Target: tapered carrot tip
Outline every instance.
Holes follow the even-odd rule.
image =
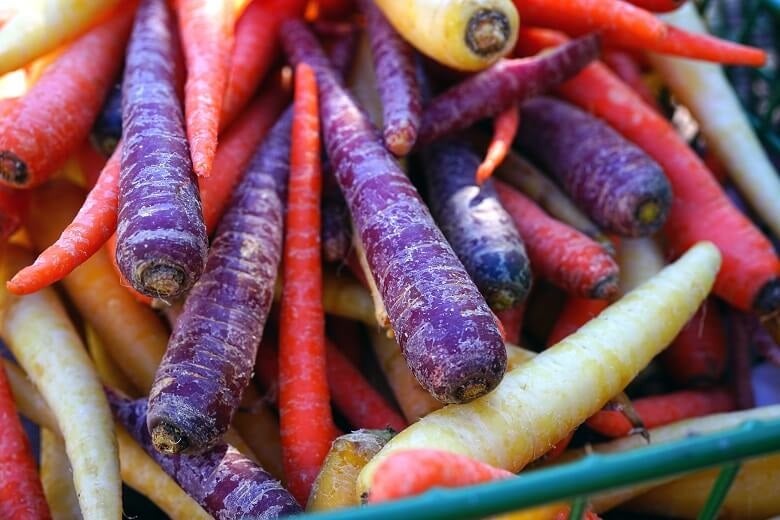
[[[761,289],[755,299],[753,306],[754,310],[761,314],[774,312],[780,309],[780,278],[774,278],[765,284]]]
[[[510,22],[505,13],[489,9],[481,9],[476,11],[469,21],[467,26],[466,39],[467,46],[476,54],[482,56],[487,56],[499,53],[506,47],[511,35],[511,29]]]
[[[0,177],[7,183],[18,187],[26,185],[29,180],[29,173],[26,164],[16,155],[9,151],[2,151],[0,154]]]
[[[186,436],[184,436],[180,429],[168,423],[162,422],[153,427],[151,431],[152,441],[155,447],[159,452],[167,454],[176,454],[186,450],[189,446],[189,442]]]
[[[397,157],[404,157],[410,152],[417,138],[417,129],[411,125],[406,124],[384,132],[384,140],[386,148]]]
[[[612,274],[607,276],[597,283],[589,296],[591,299],[608,300],[614,299],[618,294],[619,287],[618,282],[619,282],[617,274]]]

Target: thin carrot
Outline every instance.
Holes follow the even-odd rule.
[[[674,198],[671,210],[665,229],[672,253],[677,255],[696,242],[702,240],[710,240],[717,245],[723,256],[723,266],[716,281],[715,293],[737,308],[768,313],[780,307],[780,262],[769,240],[745,217],[734,207],[704,164],[663,117],[647,105],[627,86],[602,65],[594,63],[577,76],[560,86],[558,90],[563,96],[609,123],[613,128],[641,147],[663,167],[672,187]],[[537,52],[547,47],[559,44],[566,39],[559,33],[534,29],[521,30],[520,46],[527,53]]]
[[[107,158],[95,149],[91,142],[85,141],[77,153],[76,152],[77,162],[83,172],[87,188],[92,189],[96,185],[99,178],[108,161],[111,156]],[[119,143],[114,144],[114,151]],[[111,155],[114,155],[112,150]]]
[[[0,481],[0,517],[4,518],[47,519],[51,518],[29,442],[17,414],[8,380],[2,367],[0,365],[0,424],[3,432],[0,438],[0,465],[3,469]]]
[[[62,279],[97,252],[111,236],[116,229],[118,185],[121,151],[121,144],[115,151],[101,172],[97,182],[73,220],[62,232],[58,239],[41,253],[32,265],[24,268],[8,282],[8,288],[12,293],[20,295],[35,292]]]
[[[53,432],[44,428],[40,428],[40,475],[44,493],[50,509],[52,520],[81,520],[81,514],[72,476],[72,469],[66,453],[64,444],[59,436],[59,432]]]
[[[632,55],[624,50],[612,48],[603,49],[601,59],[618,77],[628,85],[650,106],[660,111],[661,109],[660,104],[644,80],[641,68]]]
[[[294,113],[290,159],[290,175],[284,251],[283,287],[280,332],[279,373],[279,405],[285,473],[290,491],[302,505],[306,503],[313,482],[335,436],[335,428],[331,414],[329,392],[327,383],[324,326],[324,314],[322,308],[322,279],[320,261],[320,194],[321,188],[319,124],[316,79],[310,67],[302,63],[296,68]]]
[[[80,38],[61,54],[29,91],[15,102],[2,121],[0,132],[0,181],[10,186],[28,187],[40,184],[53,175],[71,153],[75,151],[87,137],[96,116],[120,66],[124,49],[129,34],[136,1],[126,3],[112,18]]]
[[[228,78],[236,12],[231,2],[223,0],[218,1],[200,0],[177,0],[176,7],[179,24],[181,41],[186,61],[187,73],[184,102],[187,136],[189,144],[193,168],[198,177],[208,177],[211,173],[217,146],[217,136],[220,125],[220,118],[225,90]]]
[[[492,176],[493,172],[503,161],[510,149],[519,128],[520,121],[518,104],[516,103],[496,116],[494,120],[494,127],[492,140],[487,149],[484,160],[477,169],[476,178],[476,182],[479,186]]]
[[[712,391],[681,391],[664,395],[654,396],[633,400],[634,407],[647,428],[652,428],[669,424],[686,419],[734,410],[735,406],[734,397],[728,392],[724,390],[714,390]],[[592,429],[604,435],[611,437],[622,437],[628,435],[633,427],[621,412],[602,410],[587,420],[586,424]]]
[[[27,205],[27,192],[18,190],[4,186],[0,186],[0,240],[8,239],[21,225]]]
[[[699,34],[680,29],[669,25],[666,37],[656,44],[645,43],[635,40],[628,39],[617,42],[621,45],[638,50],[647,50],[662,54],[668,54],[676,56],[731,65],[740,65],[756,67],[761,67],[766,63],[767,53],[761,49],[735,43],[704,34]]]

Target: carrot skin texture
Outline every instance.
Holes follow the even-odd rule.
[[[385,146],[395,155],[399,157],[407,155],[415,144],[421,120],[422,110],[422,99],[416,76],[412,48],[395,30],[372,0],[361,0],[359,4],[362,12],[366,17],[367,32],[370,42],[374,65],[377,87],[383,108],[383,135]]]
[[[145,399],[134,401],[123,399],[111,390],[107,394],[116,419],[153,459],[192,497],[210,514],[219,520],[229,520],[240,518],[272,519],[302,512],[294,498],[271,475],[242,455],[230,445],[219,444],[199,454],[183,454],[163,455],[156,450],[148,430],[146,412],[147,403]]]
[[[489,181],[480,187],[475,184],[475,173],[479,164],[479,158],[465,143],[454,140],[444,140],[430,145],[425,155],[426,175],[430,208],[438,225],[491,308],[495,310],[503,310],[522,303],[530,291],[532,278],[529,261],[520,235],[515,227],[511,217],[501,205],[493,183]]]
[[[31,187],[46,181],[66,159],[85,139],[120,66],[122,53],[126,44],[136,3],[129,2],[107,21],[81,37],[63,52],[27,93],[12,104],[10,111],[3,119],[0,134],[0,182],[13,187]]]
[[[366,252],[369,265],[375,276],[397,338],[418,381],[439,400],[446,402],[468,401],[493,389],[502,378],[506,365],[506,352],[491,311],[437,227],[413,186],[381,143],[376,130],[340,85],[313,37],[303,25],[297,22],[287,22],[282,32],[284,48],[295,62],[304,61],[312,65],[317,73],[320,88],[322,123],[328,155]]]
[[[3,368],[0,364],[0,422],[3,434],[0,438],[0,468],[3,468],[0,480],[0,518],[18,518],[46,520],[51,518],[29,442],[18,417],[10,387]]]
[[[272,300],[276,274],[281,255],[284,201],[285,197],[291,117],[289,112],[278,121],[250,164],[244,177],[234,193],[231,203],[217,228],[204,273],[189,293],[160,366],[149,396],[148,423],[156,448],[166,453],[184,450],[199,451],[214,445],[226,431],[241,401],[242,393],[250,381],[255,358]]]
[[[521,59],[505,60],[463,81],[432,99],[424,110],[418,140],[420,144],[429,143],[446,134],[467,128],[480,119],[495,116],[515,103],[534,96],[551,88],[573,76],[599,56],[600,36],[590,35],[573,41],[545,56]]]
[[[572,293],[585,298],[608,299],[616,295],[618,287],[618,267],[613,258],[598,244],[578,231],[548,216],[529,199],[503,182],[495,180],[495,186],[502,204],[513,220],[525,243],[533,272]]]
[[[4,186],[0,186],[0,239],[5,239],[11,236],[20,226],[27,207],[27,195],[24,191],[18,190]]]
[[[172,14],[163,0],[143,0],[139,8],[127,54],[123,88],[123,124],[124,132],[119,181],[119,204],[117,238],[117,262],[125,278],[142,294],[153,297],[174,298],[187,291],[199,277],[205,264],[207,241],[200,200],[184,132],[182,113],[175,87],[176,67]]]
[[[521,146],[551,173],[580,207],[586,209],[598,225],[609,231],[632,237],[649,235],[658,231],[666,220],[672,200],[672,191],[661,167],[642,150],[602,122],[568,103],[545,97],[540,97],[526,102],[521,109],[525,124],[517,137]]]

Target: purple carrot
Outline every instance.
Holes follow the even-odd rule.
[[[755,399],[751,380],[752,372],[752,358],[750,344],[754,322],[753,317],[741,311],[734,309],[729,309],[728,332],[730,351],[730,378],[738,410],[750,409],[755,407]]]
[[[517,137],[518,143],[554,177],[579,207],[587,212],[599,226],[617,234],[633,237],[651,235],[660,229],[667,217],[672,201],[671,187],[661,167],[642,150],[625,139],[604,122],[565,102],[545,97],[539,97],[522,104],[521,113],[522,124]]]
[[[153,297],[173,299],[187,291],[199,277],[204,267],[207,249],[207,239],[197,184],[193,171],[183,123],[181,103],[176,91],[176,57],[174,20],[165,0],[143,0],[138,9],[126,58],[122,105],[124,134],[119,185],[119,206],[117,236],[117,262],[122,273],[137,291]]]
[[[499,383],[506,369],[506,350],[491,311],[436,225],[414,187],[382,144],[379,134],[340,84],[316,40],[303,23],[289,20],[281,30],[283,46],[294,63],[305,62],[314,68],[318,79],[323,133],[328,153],[361,241],[365,247],[369,265],[378,285],[398,342],[413,373],[420,383],[439,400],[446,402],[465,402],[486,394]]]
[[[162,452],[199,451],[216,443],[228,427],[241,400],[242,394],[251,379],[257,349],[271,304],[282,245],[283,215],[288,170],[292,114],[289,110],[275,125],[251,161],[240,183],[233,193],[230,205],[221,220],[212,243],[204,273],[189,293],[150,391],[148,425],[155,447]]]
[[[758,352],[766,359],[775,365],[780,366],[780,347],[765,328],[759,323],[755,323],[753,327],[752,336],[752,342]],[[753,319],[757,321],[757,317]]]
[[[372,0],[360,0],[359,5],[366,18],[367,32],[370,42],[374,65],[377,87],[383,107],[383,133],[385,145],[393,154],[399,157],[407,155],[415,144],[420,124],[422,109],[421,95],[415,72],[413,49],[393,28]]]
[[[121,81],[118,81],[111,89],[107,95],[100,112],[92,127],[90,134],[90,139],[94,147],[106,157],[110,157],[122,136],[122,98]]]
[[[183,490],[202,506],[204,510],[218,520],[252,519],[269,520],[301,513],[300,507],[290,493],[266,471],[229,445],[219,444],[202,453],[191,455],[184,454],[164,455],[155,450],[146,425],[147,402],[145,398],[134,401],[121,397],[111,390],[107,390],[108,399],[117,420],[141,446]]]
[[[429,205],[436,221],[471,277],[493,310],[505,310],[523,302],[531,288],[531,277],[530,266],[522,240],[509,215],[500,204],[493,182],[489,180],[480,187],[475,184],[475,173],[481,161],[465,142],[457,140],[444,140],[430,145],[425,154],[425,169],[427,181]]]
[[[433,99],[424,111],[418,141],[423,145],[450,133],[465,129],[481,119],[495,116],[513,104],[539,94],[569,79],[598,57],[600,38],[596,35],[589,35],[568,42],[550,53],[535,57],[500,61],[491,67],[459,83]]]
[[[323,167],[322,220],[322,247],[324,260],[328,262],[344,262],[352,243],[352,232],[349,211],[340,188],[328,164]]]
[[[337,36],[331,45],[328,53],[331,62],[335,70],[338,71],[341,77],[348,77],[351,70],[356,53],[359,37],[358,30],[354,29],[342,35]]]

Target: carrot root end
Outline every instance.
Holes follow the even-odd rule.
[[[168,298],[178,296],[183,289],[185,277],[183,270],[179,267],[166,264],[154,263],[143,268],[139,276],[142,288],[147,295],[152,295],[158,298]]]
[[[506,46],[510,38],[511,30],[509,21],[506,15],[501,12],[489,9],[480,9],[469,19],[465,40],[468,48],[476,54],[480,56],[488,56],[500,53]]]
[[[180,429],[166,422],[162,422],[152,428],[151,433],[152,441],[155,447],[159,452],[167,454],[176,454],[186,450],[189,446],[189,442]]]
[[[0,177],[9,184],[18,187],[24,186],[29,180],[29,174],[26,163],[11,151],[5,150],[0,153]]]

